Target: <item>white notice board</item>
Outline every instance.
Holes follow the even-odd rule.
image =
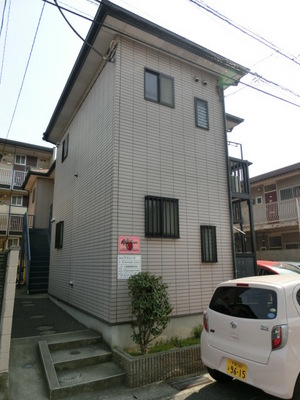
[[[127,255],[121,254],[123,255],[118,255],[118,279],[127,279],[131,276],[141,272],[141,255]]]

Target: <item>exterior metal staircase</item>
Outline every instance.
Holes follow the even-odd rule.
[[[49,391],[49,396],[50,400],[58,399],[66,397],[124,384],[126,380],[126,376],[123,370],[112,361],[112,353],[110,349],[106,347],[102,340],[102,336],[97,333],[90,330],[85,330],[58,335],[39,341],[39,351],[44,369]]]
[[[30,266],[27,277],[27,290],[28,294],[41,293],[48,293],[49,266],[50,250],[49,246],[48,231],[47,229],[32,229],[29,231],[30,243],[30,251],[31,257]]]

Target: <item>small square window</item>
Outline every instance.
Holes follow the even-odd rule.
[[[159,103],[170,107],[174,107],[174,80],[172,77],[159,73],[145,69],[145,99]]]
[[[69,141],[69,134],[67,134],[67,135],[63,142],[62,147],[62,161],[63,163],[65,159],[66,159],[68,155]]]
[[[11,199],[11,204],[15,206],[22,206],[23,204],[23,197],[21,196],[12,196]]]
[[[200,128],[208,130],[209,128],[208,108],[208,105],[207,101],[199,99],[200,98],[195,98],[195,118],[196,126]]]
[[[145,196],[145,237],[150,237],[179,238],[179,213],[178,200],[176,199],[165,198],[153,196]]]
[[[24,155],[16,155],[15,160],[15,164],[22,165],[26,165],[26,156]]]
[[[205,263],[214,263],[218,261],[217,252],[216,228],[215,226],[211,226],[204,225],[200,226],[201,234],[201,246],[202,262]]]
[[[55,241],[55,249],[61,249],[63,246],[63,241],[64,225],[64,221],[61,221],[56,224]]]

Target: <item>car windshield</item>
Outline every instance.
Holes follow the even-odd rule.
[[[277,296],[275,291],[263,288],[240,287],[226,286],[220,286],[215,292],[210,303],[209,308],[220,313],[240,318],[259,319],[272,319],[276,318],[277,312]]]

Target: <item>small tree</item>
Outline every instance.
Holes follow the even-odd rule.
[[[162,277],[157,277],[147,272],[142,272],[132,276],[128,279],[129,295],[131,299],[132,319],[132,328],[133,332],[132,337],[135,343],[139,345],[142,354],[147,354],[149,343],[159,336],[166,327],[170,319],[169,315],[172,310],[169,300],[167,289],[168,285],[162,282]]]

